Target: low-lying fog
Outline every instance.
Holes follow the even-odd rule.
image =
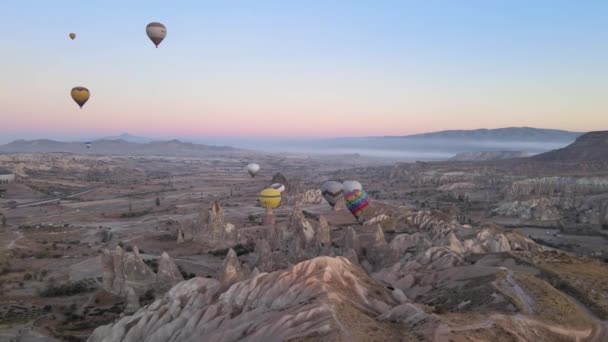
[[[283,139],[279,140],[259,139],[219,138],[215,139],[197,139],[192,141],[199,143],[230,146],[276,153],[281,152],[320,155],[355,154],[367,157],[374,157],[401,160],[443,160],[451,158],[458,153],[463,152],[492,151],[523,151],[530,155],[536,154],[563,147],[574,141],[536,142],[504,141],[486,141],[455,139],[425,139],[369,138],[311,139]]]

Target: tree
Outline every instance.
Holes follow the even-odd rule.
[[[132,212],[132,203],[129,203],[129,212]]]
[[[2,227],[6,227],[7,225],[7,220],[6,216],[2,215],[2,217],[1,221]]]
[[[160,198],[158,197],[157,196],[155,202],[156,206],[160,206]]]

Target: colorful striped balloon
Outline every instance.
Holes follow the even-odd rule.
[[[369,198],[366,192],[362,190],[357,189],[350,192],[346,193],[345,198],[346,205],[349,210],[355,217],[358,220],[363,211],[369,204]]]

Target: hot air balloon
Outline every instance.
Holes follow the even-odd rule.
[[[270,187],[277,190],[281,193],[285,190],[285,186],[283,184],[279,183],[275,183],[270,186]]]
[[[279,206],[281,201],[281,193],[278,189],[268,188],[260,192],[259,201],[262,207],[271,210]]]
[[[74,33],[70,33],[69,36],[71,39],[72,40],[74,40],[76,38],[76,34]]]
[[[362,190],[363,188],[361,184],[357,181],[353,180],[343,181],[343,188],[344,194],[346,194],[355,190]]]
[[[86,142],[85,145],[87,149],[90,149],[92,145],[92,143],[90,142]]]
[[[352,191],[345,194],[346,205],[349,210],[357,220],[358,220],[363,211],[369,204],[369,198],[366,192],[362,190],[357,189]]]
[[[84,87],[73,87],[71,91],[71,96],[76,103],[82,108],[83,106],[88,100],[90,96],[90,93],[88,89]]]
[[[323,196],[328,203],[333,207],[334,207],[343,196],[343,186],[341,182],[335,181],[327,181],[321,184],[321,191]]]
[[[166,27],[162,24],[158,22],[152,22],[147,25],[146,29],[146,33],[149,38],[155,45],[158,49],[158,46],[163,40],[166,37],[167,31]]]
[[[258,164],[254,163],[249,163],[246,168],[248,173],[252,176],[250,177],[255,177],[255,176],[260,169],[260,167]]]

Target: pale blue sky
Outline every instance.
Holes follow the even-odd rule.
[[[394,135],[445,129],[514,126],[531,126],[582,131],[608,128],[608,1],[203,1],[37,1],[19,0],[0,3],[0,27],[4,36],[0,58],[0,119],[11,118],[3,130],[4,136],[91,136],[125,132],[154,136],[315,136]],[[153,20],[166,24],[169,34],[157,50],[145,36],[145,25]],[[75,85],[87,86],[93,94],[82,111],[69,99],[69,90]],[[79,35],[74,42],[66,37],[70,31]]]

